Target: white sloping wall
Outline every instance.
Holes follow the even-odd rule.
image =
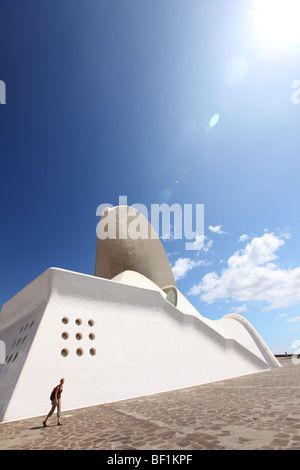
[[[30,285],[30,295],[24,289],[18,299],[8,303],[1,314],[3,329],[0,322],[0,338],[10,342],[20,327],[20,323],[28,323],[27,330],[32,332],[27,342],[27,349],[22,350],[14,361],[0,367],[0,395],[7,395],[1,403],[0,420],[7,421],[48,414],[50,406],[49,396],[52,388],[64,377],[63,410],[67,410],[171,390],[262,371],[276,364],[268,361],[255,339],[244,326],[238,331],[235,320],[219,323],[209,320],[198,314],[181,293],[177,308],[167,302],[161,292],[147,283],[147,288],[137,287],[113,280],[109,280],[58,269],[52,267]],[[40,302],[30,306],[25,303],[39,295]],[[2,379],[6,374],[8,386],[2,388]],[[4,320],[9,315],[10,321]]]

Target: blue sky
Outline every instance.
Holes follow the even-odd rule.
[[[185,240],[167,240],[163,243],[176,276],[178,288],[204,316],[215,319],[236,311],[252,322],[274,353],[293,352],[293,342],[300,339],[300,259],[299,182],[300,106],[292,102],[292,82],[300,79],[299,42],[275,49],[265,42],[255,25],[253,0],[48,0],[2,1],[0,5],[0,79],[6,83],[6,104],[0,107],[0,176],[1,225],[0,240],[0,306],[51,265],[93,275],[96,244],[97,207],[105,202],[117,205],[121,195],[126,195],[129,205],[139,203],[149,207],[156,203],[205,205],[205,243],[198,251],[185,250]]]

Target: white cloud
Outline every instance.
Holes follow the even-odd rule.
[[[231,313],[235,313],[239,314],[237,313],[247,312],[247,305],[245,304],[239,307],[236,307],[232,308],[232,309]]]
[[[285,243],[283,239],[274,235],[273,233],[265,233],[263,236],[254,238],[246,245],[245,249],[235,253],[227,260],[227,267],[223,270],[219,276],[214,272],[207,273],[198,285],[194,285],[190,290],[189,295],[200,295],[201,300],[210,303],[218,300],[230,298],[237,301],[244,302],[254,301],[265,302],[268,306],[269,310],[292,305],[300,302],[300,266],[293,269],[282,269],[273,262],[277,259],[276,251]]]
[[[207,239],[208,238],[204,235],[199,235],[197,234],[193,243],[191,243],[192,248],[190,249],[197,251],[197,250],[200,251],[201,250],[206,253],[207,252],[210,250],[213,244],[213,241],[211,240],[206,241]]]
[[[250,237],[246,234],[244,234],[240,236],[239,241],[242,242],[248,240]]]
[[[276,320],[283,318],[284,318],[288,315],[284,313],[281,314],[277,315],[275,319]]]
[[[289,323],[300,322],[300,316],[297,316],[286,320],[286,323]]]
[[[175,280],[177,281],[180,279],[184,278],[190,270],[206,263],[203,260],[195,261],[189,258],[178,258],[172,268]]]
[[[207,228],[210,228],[208,229],[214,233],[221,234],[225,234],[226,232],[222,230],[221,229],[222,225],[214,226],[211,225]]]

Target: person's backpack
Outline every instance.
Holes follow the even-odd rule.
[[[50,398],[51,402],[55,397],[55,392],[56,388],[55,386],[51,393]]]

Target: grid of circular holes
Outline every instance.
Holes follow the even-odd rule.
[[[61,356],[66,357],[69,353],[68,349],[65,348],[61,350]],[[75,337],[78,341],[82,340],[83,336],[80,332],[77,332],[75,336]],[[82,348],[78,348],[76,351],[77,356],[82,356],[84,352]],[[65,331],[65,332],[62,333],[62,338],[66,341],[69,337],[69,333]],[[96,354],[96,349],[94,348],[90,348],[89,352],[92,357]],[[83,323],[82,322],[81,318],[77,318],[74,323],[78,326],[79,326]],[[62,317],[62,323],[67,324],[69,323],[69,319],[68,317],[64,317],[63,319]],[[95,339],[95,334],[90,332],[89,337],[90,341]],[[94,326],[94,320],[90,319],[89,318],[88,323],[90,327]]]
[[[27,338],[27,335],[23,336],[16,339],[15,339],[11,346],[11,349],[17,346],[24,344]],[[11,363],[9,362],[14,362],[17,358],[19,354],[19,351],[18,351],[13,354],[7,355],[5,359],[6,364]],[[19,333],[19,334],[27,329],[32,327],[34,323],[34,320],[32,320],[30,324],[28,322],[24,327],[24,325],[20,328]]]

